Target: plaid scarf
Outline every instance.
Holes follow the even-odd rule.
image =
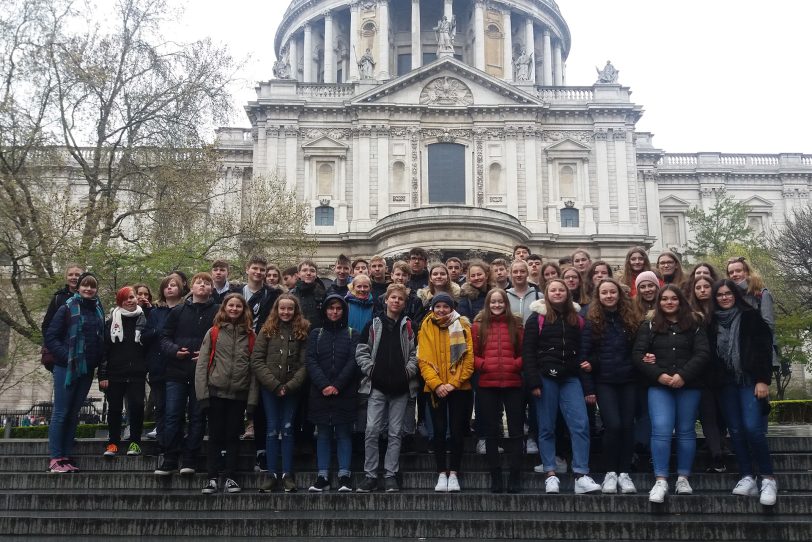
[[[84,318],[81,311],[83,299],[77,292],[67,302],[70,318],[68,342],[68,355],[67,372],[65,380],[65,388],[69,387],[75,380],[89,373],[85,353]],[[96,335],[101,339],[104,332],[104,314],[100,299],[94,298],[97,321]]]
[[[452,368],[462,359],[467,349],[467,345],[464,330],[460,322],[461,315],[457,311],[453,311],[444,317],[439,318],[433,315],[431,320],[440,328],[448,328],[450,345],[451,362],[450,364]]]

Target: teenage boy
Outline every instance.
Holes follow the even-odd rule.
[[[511,288],[510,274],[508,269],[508,265],[505,259],[497,258],[491,262],[490,267],[493,281],[496,286],[504,290]]]
[[[448,271],[449,279],[454,282],[461,286],[465,283],[465,276],[463,272],[463,263],[459,258],[455,257],[451,257],[447,259],[446,264],[445,264]]]
[[[411,277],[407,287],[416,292],[418,290],[427,286],[429,282],[429,274],[427,268],[428,253],[422,248],[416,247],[409,250],[409,264]]]
[[[219,304],[225,296],[233,291],[236,291],[233,286],[229,283],[228,278],[230,270],[230,265],[225,259],[217,259],[212,263],[211,270],[211,274],[213,281],[213,286],[212,297],[215,303]]]
[[[299,299],[303,315],[310,323],[311,329],[315,329],[323,326],[323,320],[321,316],[321,306],[326,294],[324,286],[321,281],[317,278],[317,266],[312,260],[303,260],[298,267],[298,274],[299,278],[290,293],[294,295]]]
[[[298,268],[294,265],[283,270],[282,275],[282,280],[283,284],[287,291],[292,290],[296,285],[298,278]]]
[[[169,476],[177,469],[182,455],[180,474],[191,475],[195,474],[196,460],[203,438],[203,417],[197,405],[194,382],[200,347],[206,333],[211,327],[219,307],[212,298],[213,280],[211,274],[203,272],[195,275],[191,282],[191,297],[174,307],[168,315],[161,339],[161,350],[167,362],[164,431],[159,433],[160,445],[164,454],[163,462],[155,471],[156,475]],[[187,412],[189,417],[188,431],[185,439],[183,427]]]
[[[403,314],[408,294],[406,288],[399,284],[391,284],[385,293],[386,313],[374,318],[363,330],[356,352],[356,361],[364,377],[359,388],[359,393],[369,394],[365,438],[365,478],[358,487],[357,492],[370,492],[378,487],[377,473],[379,465],[379,438],[386,419],[388,437],[384,465],[384,487],[387,492],[395,492],[400,490],[396,476],[399,470],[399,458],[408,400],[416,395],[418,389],[415,335],[409,318]]]
[[[383,257],[379,255],[375,255],[370,259],[369,266],[369,273],[371,280],[372,278],[371,290],[373,298],[377,300],[381,295],[385,294],[387,288],[390,282],[387,282],[387,266]]]
[[[349,279],[351,271],[351,262],[344,254],[340,254],[337,259],[334,268],[335,275],[336,277],[332,285],[328,288],[326,293],[327,295],[336,294],[344,298],[349,291]]]
[[[513,247],[513,260],[520,259],[527,261],[531,253],[529,248],[525,245],[518,244]]]
[[[541,269],[542,263],[542,258],[540,255],[532,254],[526,259],[529,270],[528,283],[537,287],[542,284]]]
[[[369,276],[369,262],[364,259],[356,259],[351,263],[352,275],[354,277],[360,274],[363,274]]]

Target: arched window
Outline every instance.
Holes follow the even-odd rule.
[[[572,198],[576,197],[574,174],[574,170],[572,166],[568,165],[563,165],[559,171],[559,196],[562,198]]]
[[[392,176],[391,191],[394,193],[403,193],[408,191],[407,189],[405,175],[405,164],[401,161],[395,161],[392,167]]]
[[[579,227],[579,210],[575,208],[566,207],[560,210],[561,225],[563,227]]]
[[[679,244],[679,225],[677,217],[664,217],[663,222],[663,243],[665,247],[678,246]]]
[[[505,190],[503,181],[502,168],[499,163],[491,163],[489,170],[489,175],[488,179],[489,185],[489,193],[494,194],[503,194]]]
[[[332,163],[320,163],[318,167],[318,195],[333,195],[333,191],[334,171]]]
[[[315,226],[334,226],[334,208],[327,206],[320,206],[315,209]]]

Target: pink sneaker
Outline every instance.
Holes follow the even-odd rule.
[[[48,471],[50,473],[68,473],[72,470],[63,462],[62,458],[56,458],[50,460]]]
[[[67,467],[69,470],[69,472],[78,472],[80,469],[75,465],[73,460],[67,457],[64,457],[59,459],[63,466]]]

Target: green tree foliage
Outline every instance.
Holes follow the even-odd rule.
[[[699,259],[711,255],[718,255],[724,253],[732,243],[749,244],[760,244],[754,232],[748,225],[748,215],[749,207],[745,204],[737,201],[723,192],[716,192],[713,205],[706,211],[699,207],[694,207],[687,212],[688,225],[694,236],[693,240],[688,243],[686,255]]]

